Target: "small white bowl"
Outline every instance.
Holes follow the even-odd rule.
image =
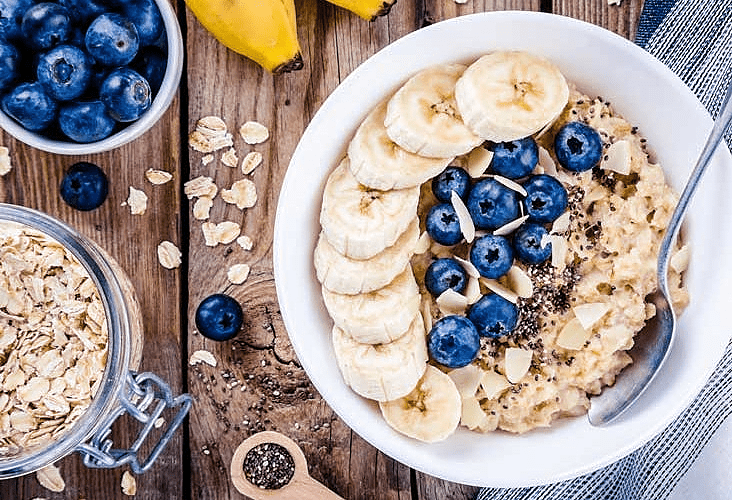
[[[167,65],[163,81],[149,109],[138,119],[119,131],[100,141],[87,143],[53,140],[36,133],[27,130],[0,110],[0,127],[19,140],[32,147],[52,153],[72,155],[80,155],[98,153],[111,150],[123,145],[139,137],[151,128],[166,111],[177,91],[181,76],[184,56],[184,49],[182,36],[176,15],[168,0],[155,0],[161,13],[167,38]]]
[[[732,309],[732,296],[727,288],[732,281],[732,261],[724,258],[725,249],[732,248],[732,220],[722,215],[732,211],[732,198],[728,193],[732,180],[732,160],[726,148],[720,149],[701,184],[688,214],[685,236],[692,246],[691,266],[685,278],[691,295],[691,303],[680,319],[677,338],[667,361],[642,398],[622,417],[604,428],[591,427],[586,417],[564,418],[551,427],[517,435],[502,432],[479,434],[461,428],[445,441],[433,444],[420,443],[394,431],[384,421],[376,404],[357,395],[344,384],[335,360],[331,340],[332,323],[323,304],[312,261],[313,251],[320,228],[318,219],[325,179],[345,153],[348,142],[367,113],[421,68],[448,62],[471,62],[483,54],[500,48],[530,51],[554,61],[569,80],[591,96],[602,95],[647,138],[674,189],[681,191],[713,121],[688,87],[663,64],[627,40],[597,26],[562,16],[523,12],[498,12],[458,17],[412,33],[383,49],[350,74],[324,103],[310,123],[292,157],[279,198],[274,235],[274,275],[284,323],[301,364],[324,399],[352,429],[385,454],[429,474],[459,483],[498,487],[519,487],[560,481],[598,469],[632,452],[664,429],[685,408],[705,383],[729,341],[729,313]]]

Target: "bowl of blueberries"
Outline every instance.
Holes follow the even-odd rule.
[[[31,0],[0,0],[0,127],[26,144],[45,151],[63,154],[88,154],[111,150],[137,138],[153,126],[169,106],[178,88],[183,65],[183,41],[175,13],[167,0],[61,0],[42,2]]]

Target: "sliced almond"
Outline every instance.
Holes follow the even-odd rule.
[[[463,398],[474,397],[481,381],[482,374],[482,370],[472,363],[463,367],[452,370],[447,373],[449,377],[453,380],[458,390]]]
[[[471,305],[477,302],[482,298],[482,294],[480,288],[480,284],[479,279],[469,275],[468,281],[464,294],[467,300],[469,305]]]
[[[435,300],[443,315],[462,314],[464,313],[468,305],[468,301],[466,297],[450,288],[448,288]]]
[[[524,215],[500,227],[493,231],[493,235],[504,236],[510,234],[517,229],[528,219],[529,215]]]
[[[505,287],[495,280],[482,277],[478,281],[491,291],[495,293],[505,299],[515,304],[518,302],[518,294],[509,289]]]
[[[510,347],[506,349],[505,356],[505,374],[509,382],[516,383],[520,381],[528,371],[531,363],[533,351],[518,348]]]
[[[631,146],[628,140],[620,140],[610,145],[610,146],[606,151],[600,166],[605,170],[613,171],[623,175],[628,175],[631,170]]]
[[[577,318],[584,329],[589,330],[610,310],[609,304],[600,302],[598,303],[589,303],[573,306],[572,308],[576,318]]]
[[[431,300],[422,300],[422,309],[421,311],[425,327],[425,331],[428,332],[431,330],[433,325],[431,309]]]
[[[590,336],[590,332],[584,328],[578,318],[572,318],[561,330],[557,337],[556,342],[560,347],[571,350],[577,350],[582,348]]]
[[[484,174],[488,168],[493,158],[494,154],[493,152],[481,146],[472,150],[467,157],[467,170],[470,177],[477,178]]]
[[[430,249],[431,243],[431,239],[429,235],[426,231],[423,231],[417,241],[415,245],[414,252],[415,254],[420,255],[426,252]]]
[[[510,287],[519,297],[526,298],[530,298],[533,294],[533,284],[530,278],[523,269],[518,266],[514,265],[508,270],[507,279]]]
[[[553,159],[548,151],[544,147],[539,146],[538,151],[538,163],[543,169],[545,174],[550,175],[556,177],[557,173],[556,165]]]
[[[488,418],[486,414],[482,409],[478,401],[475,397],[462,398],[461,407],[461,415],[460,424],[471,430],[475,429],[483,425]]]
[[[494,175],[494,179],[506,187],[520,194],[525,197],[528,193],[521,185],[514,181],[505,177],[498,175]]]
[[[482,391],[482,396],[490,400],[498,398],[511,385],[504,375],[499,374],[492,370],[483,372],[481,377],[480,384]]]
[[[553,223],[550,233],[556,234],[565,232],[569,229],[570,223],[570,211],[566,211],[558,217]]]
[[[455,260],[460,263],[468,275],[469,276],[474,278],[479,279],[481,275],[478,270],[473,263],[468,260],[462,258],[458,256],[454,256]]]
[[[211,352],[204,350],[197,350],[189,357],[189,364],[192,366],[201,363],[205,363],[213,367],[217,367],[217,360]]]
[[[541,243],[542,247],[550,243],[552,246],[551,265],[560,271],[562,271],[566,268],[566,258],[568,251],[568,245],[566,239],[562,236],[552,234],[543,236]]]
[[[672,269],[679,273],[685,271],[688,267],[690,260],[690,249],[688,245],[684,244],[678,251],[673,254],[671,258],[669,263]]]
[[[451,202],[456,212],[461,230],[462,233],[467,243],[472,243],[475,237],[475,226],[468,210],[463,201],[455,191],[451,191]]]

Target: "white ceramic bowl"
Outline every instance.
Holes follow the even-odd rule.
[[[717,155],[699,189],[687,219],[686,236],[693,244],[691,264],[687,277],[692,302],[679,321],[678,336],[665,366],[639,401],[617,421],[603,428],[593,428],[585,417],[562,419],[550,428],[517,435],[500,432],[482,435],[462,428],[444,442],[426,445],[396,433],[383,421],[377,405],[358,396],[344,384],[335,361],[330,336],[332,324],[323,305],[312,262],[312,254],[319,231],[318,219],[325,179],[343,155],[349,140],[366,113],[418,70],[436,63],[473,61],[482,54],[497,49],[526,50],[549,58],[584,92],[611,100],[615,109],[640,128],[665,169],[670,183],[680,192],[712,123],[708,114],[687,87],[661,63],[630,42],[604,29],[565,17],[537,13],[499,12],[465,16],[436,24],[404,37],[370,58],[343,81],[313,117],[292,158],[279,198],[274,240],[274,267],[277,290],[284,322],[300,361],[322,396],[351,428],[387,455],[431,475],[466,484],[500,487],[537,485],[571,478],[605,466],[633,451],[666,427],[688,404],[704,384],[729,340],[728,316],[732,306],[728,285],[732,282],[732,262],[722,258],[722,249],[732,248],[732,221],[720,214],[731,213],[732,199],[727,192],[732,182],[732,160],[725,148]]]
[[[32,131],[28,131],[0,110],[0,127],[19,140],[32,147],[53,153],[73,155],[79,155],[97,153],[114,149],[127,143],[139,137],[152,127],[166,111],[177,91],[182,71],[184,55],[183,41],[176,14],[168,0],[155,0],[161,13],[167,37],[167,45],[168,57],[165,75],[160,88],[157,93],[150,108],[138,119],[119,131],[100,141],[89,143],[78,143],[71,141],[52,140]]]

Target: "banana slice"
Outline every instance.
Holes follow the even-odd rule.
[[[419,235],[419,220],[413,216],[411,223],[407,229],[394,244],[370,259],[362,260],[352,259],[343,255],[332,246],[322,231],[314,253],[314,262],[317,278],[324,287],[333,292],[344,294],[368,293],[388,285],[398,275],[404,270],[413,254]]]
[[[406,332],[420,308],[421,298],[418,287],[410,266],[406,266],[404,271],[386,286],[369,293],[350,295],[335,293],[323,287],[322,294],[327,309],[335,324],[358,342],[368,344],[381,344],[396,340]]]
[[[463,122],[455,102],[455,85],[466,67],[460,64],[444,64],[422,70],[406,82],[388,102],[385,123],[387,133],[391,140],[409,152],[428,157],[447,158],[465,154],[483,142],[481,138],[472,132]]]
[[[360,183],[372,188],[381,190],[398,189],[417,186],[432,178],[444,170],[453,158],[429,158],[408,152],[393,142],[387,134],[384,124],[387,105],[385,101],[377,106],[366,118],[359,127],[354,137],[349,144],[348,151],[351,172]]]
[[[324,233],[328,240],[338,252],[353,259],[369,259],[395,243],[415,217],[419,198],[419,187],[395,190],[382,191],[369,188],[359,183],[351,173],[349,167],[350,160],[346,157],[330,175],[325,186],[320,216],[320,221]]]
[[[498,142],[515,140],[534,134],[557,118],[568,102],[569,90],[566,80],[557,67],[547,60],[525,52],[498,51],[483,56],[470,65],[456,84],[455,97],[462,118],[471,130],[486,140]]]
[[[384,401],[400,398],[410,393],[415,387],[425,371],[428,357],[425,338],[426,334],[421,314],[416,314],[407,332],[396,341],[375,345],[359,343],[337,326],[333,328],[332,339],[337,362],[345,381],[357,394],[373,400]]]
[[[412,392],[400,399],[379,403],[383,415],[387,423],[396,430],[410,437],[429,443],[443,440],[454,432],[460,421],[462,409],[461,397],[457,388],[450,377],[432,365],[428,365],[424,375]]]

